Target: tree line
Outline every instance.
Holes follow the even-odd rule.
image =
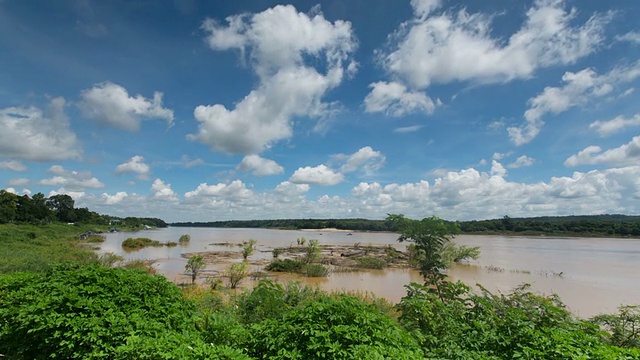
[[[68,194],[59,194],[48,197],[41,193],[37,193],[32,196],[26,195],[19,195],[0,189],[0,223],[15,223],[48,224],[54,222],[91,224],[100,225],[119,225],[134,228],[138,228],[146,225],[154,227],[168,227],[167,223],[157,218],[119,217],[100,214],[85,207],[75,207],[75,201]]]
[[[538,234],[564,236],[627,236],[640,237],[640,216],[614,215],[591,215],[589,216],[567,216],[549,217],[511,218],[507,216],[499,219],[446,222],[459,226],[461,234],[497,234],[534,235]],[[358,218],[351,219],[284,219],[262,220],[239,220],[200,222],[174,222],[170,226],[184,227],[252,228],[267,228],[299,230],[304,229],[315,229],[334,228],[342,230],[367,231],[383,231],[398,232],[397,225],[388,219],[382,220],[373,220]]]

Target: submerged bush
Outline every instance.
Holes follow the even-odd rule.
[[[127,238],[127,239],[123,241],[122,246],[123,248],[128,249],[133,249],[133,250],[151,246],[164,246],[161,242],[147,238]]]
[[[383,269],[387,267],[388,265],[386,261],[377,258],[367,257],[363,257],[361,258],[356,258],[354,259],[358,262],[357,267],[361,268],[370,269]]]
[[[323,265],[319,264],[305,264],[303,268],[302,269],[301,273],[307,277],[328,277],[330,273],[329,269]]]
[[[304,266],[304,263],[302,262],[290,259],[284,259],[280,260],[276,259],[266,266],[265,270],[269,271],[278,272],[300,272]]]

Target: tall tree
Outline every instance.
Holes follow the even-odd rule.
[[[6,223],[15,221],[17,213],[18,197],[17,195],[12,193],[5,190],[0,190],[0,223]]]
[[[73,199],[69,195],[65,194],[59,194],[50,197],[46,202],[47,207],[53,211],[58,221],[65,222],[71,222],[75,221],[74,205],[75,203]]]

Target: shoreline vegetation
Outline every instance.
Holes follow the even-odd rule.
[[[507,216],[499,219],[445,222],[459,227],[460,234],[469,235],[539,236],[574,237],[640,238],[640,216],[618,215],[582,215],[580,216],[536,217],[528,218],[511,218]],[[237,220],[202,222],[172,222],[168,226],[177,227],[247,228],[262,228],[269,229],[332,232],[398,232],[397,228],[387,220],[356,219],[286,219],[264,220]]]
[[[62,216],[78,216],[86,211],[72,212],[73,204],[65,208],[58,206],[62,198],[56,198],[42,220],[39,215],[30,221],[19,221],[16,214],[11,221],[0,221],[0,325],[0,356],[10,359],[67,358],[151,359],[164,358],[197,359],[321,359],[515,359],[640,359],[640,305],[632,304],[620,308],[618,313],[580,319],[569,312],[558,296],[537,294],[524,285],[504,294],[493,294],[483,288],[481,293],[475,293],[465,284],[447,281],[443,272],[447,262],[473,255],[474,248],[447,248],[450,239],[464,227],[462,223],[446,222],[435,217],[415,220],[392,214],[383,223],[388,229],[365,229],[356,227],[361,220],[344,220],[322,229],[348,227],[348,231],[395,231],[412,247],[413,254],[396,252],[392,247],[376,248],[367,245],[351,249],[322,247],[317,241],[300,238],[289,254],[282,250],[273,252],[275,266],[312,276],[323,276],[323,252],[328,252],[331,259],[349,259],[353,268],[376,268],[395,265],[414,259],[425,283],[406,284],[406,295],[395,305],[370,293],[328,292],[294,282],[279,284],[264,278],[252,289],[235,289],[242,278],[249,276],[246,259],[255,249],[255,243],[250,240],[242,244],[242,260],[233,263],[223,275],[230,279],[228,287],[221,281],[213,281],[207,286],[185,285],[181,287],[154,273],[144,260],[125,263],[115,254],[98,255],[94,250],[102,232],[114,230],[103,216],[90,212],[91,221],[61,221]],[[199,252],[190,258],[193,280],[204,271],[206,260]],[[638,220],[618,221],[612,231],[627,229],[634,234]],[[135,217],[118,222],[118,231],[148,228],[133,225]],[[516,232],[522,224],[505,217],[496,221]],[[191,240],[185,236],[162,245],[176,246]],[[603,219],[591,219],[581,225],[604,225]],[[155,244],[154,240],[137,238],[134,243]],[[310,229],[309,222],[302,220],[300,229]],[[291,255],[295,260],[284,262]]]

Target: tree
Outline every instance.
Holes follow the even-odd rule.
[[[197,276],[206,266],[203,256],[199,255],[195,255],[190,257],[184,269],[191,275],[192,280],[192,284],[195,283]]]
[[[66,194],[60,194],[49,197],[46,201],[46,204],[49,209],[54,212],[56,217],[58,221],[65,222],[71,222],[75,221],[74,204],[75,204],[73,198]]]
[[[230,289],[236,289],[240,282],[249,275],[247,268],[247,262],[241,262],[239,263],[234,263],[230,265],[227,271],[226,275],[229,279]]]
[[[0,223],[5,223],[12,222],[16,219],[18,202],[18,196],[12,193],[5,190],[0,190]]]
[[[258,241],[251,239],[248,241],[244,241],[242,244],[242,253],[243,257],[245,260],[250,256],[252,255],[255,249],[255,245]]]
[[[409,241],[415,243],[415,250],[419,252],[420,256],[419,270],[425,280],[425,284],[437,286],[444,280],[445,276],[442,272],[449,265],[443,260],[442,253],[443,248],[459,231],[457,224],[448,224],[443,220],[434,216],[420,220],[414,220],[406,218],[402,215],[390,214],[386,220],[388,223],[400,232],[399,242]]]

